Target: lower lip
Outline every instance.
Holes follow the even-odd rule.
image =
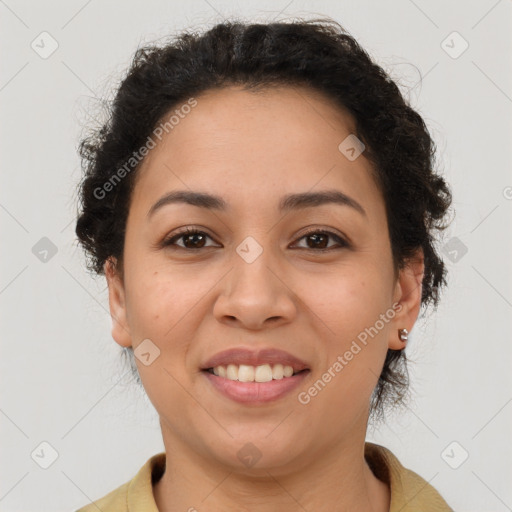
[[[261,383],[255,382],[243,382],[230,380],[222,377],[217,376],[207,371],[203,371],[206,377],[213,386],[221,393],[225,396],[239,403],[261,404],[270,402],[278,399],[286,395],[298,387],[309,373],[309,369],[292,376]]]

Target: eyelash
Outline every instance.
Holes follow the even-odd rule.
[[[301,249],[312,252],[327,252],[338,249],[349,248],[351,244],[335,233],[325,230],[314,229],[303,234],[299,239],[299,240],[315,234],[320,234],[327,235],[335,240],[339,245],[339,247],[332,247],[316,249],[312,248],[301,248]],[[177,248],[189,251],[198,251],[204,248],[198,248],[194,249],[175,245],[176,241],[188,235],[193,235],[197,234],[204,235],[213,240],[206,232],[195,229],[187,227],[187,228],[163,240],[161,244],[161,248],[168,248],[174,246]]]

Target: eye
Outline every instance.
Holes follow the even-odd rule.
[[[351,245],[340,236],[330,231],[316,229],[308,232],[302,236],[299,240],[305,240],[309,246],[299,248],[316,252],[328,251],[348,247]],[[162,247],[171,247],[185,249],[196,250],[208,247],[215,247],[215,245],[206,245],[206,239],[213,240],[206,232],[188,227],[187,228],[163,240],[161,244]],[[337,246],[329,246],[329,237],[336,242]],[[177,244],[176,241],[182,241],[182,244]]]
[[[201,249],[204,247],[212,247],[210,246],[206,246],[205,242],[208,237],[211,241],[212,240],[210,236],[204,232],[196,229],[190,228],[186,228],[180,232],[168,238],[164,239],[162,243],[162,247],[167,247],[174,246],[185,249]],[[179,240],[183,240],[183,245],[177,244],[175,242]]]
[[[345,241],[342,237],[332,232],[324,230],[320,230],[316,229],[308,232],[302,236],[299,240],[305,239],[307,245],[309,241],[313,245],[306,247],[301,247],[307,250],[320,251],[329,251],[335,249],[344,248],[349,247],[349,243]],[[338,247],[334,246],[328,246],[328,239],[331,238],[338,243]]]

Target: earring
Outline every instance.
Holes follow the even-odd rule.
[[[400,340],[406,342],[407,342],[408,338],[408,334],[409,334],[408,330],[404,328],[405,329],[399,329],[398,331]]]

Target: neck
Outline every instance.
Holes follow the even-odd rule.
[[[282,512],[295,512],[299,510],[350,510],[354,512],[389,512],[390,492],[388,485],[377,479],[364,459],[364,437],[360,443],[346,443],[336,447],[331,446],[326,453],[318,454],[303,463],[297,463],[294,467],[241,470],[207,460],[166,434],[163,439],[166,449],[166,471],[152,489],[159,512],[208,511],[238,512],[242,511],[267,512],[278,510]]]

